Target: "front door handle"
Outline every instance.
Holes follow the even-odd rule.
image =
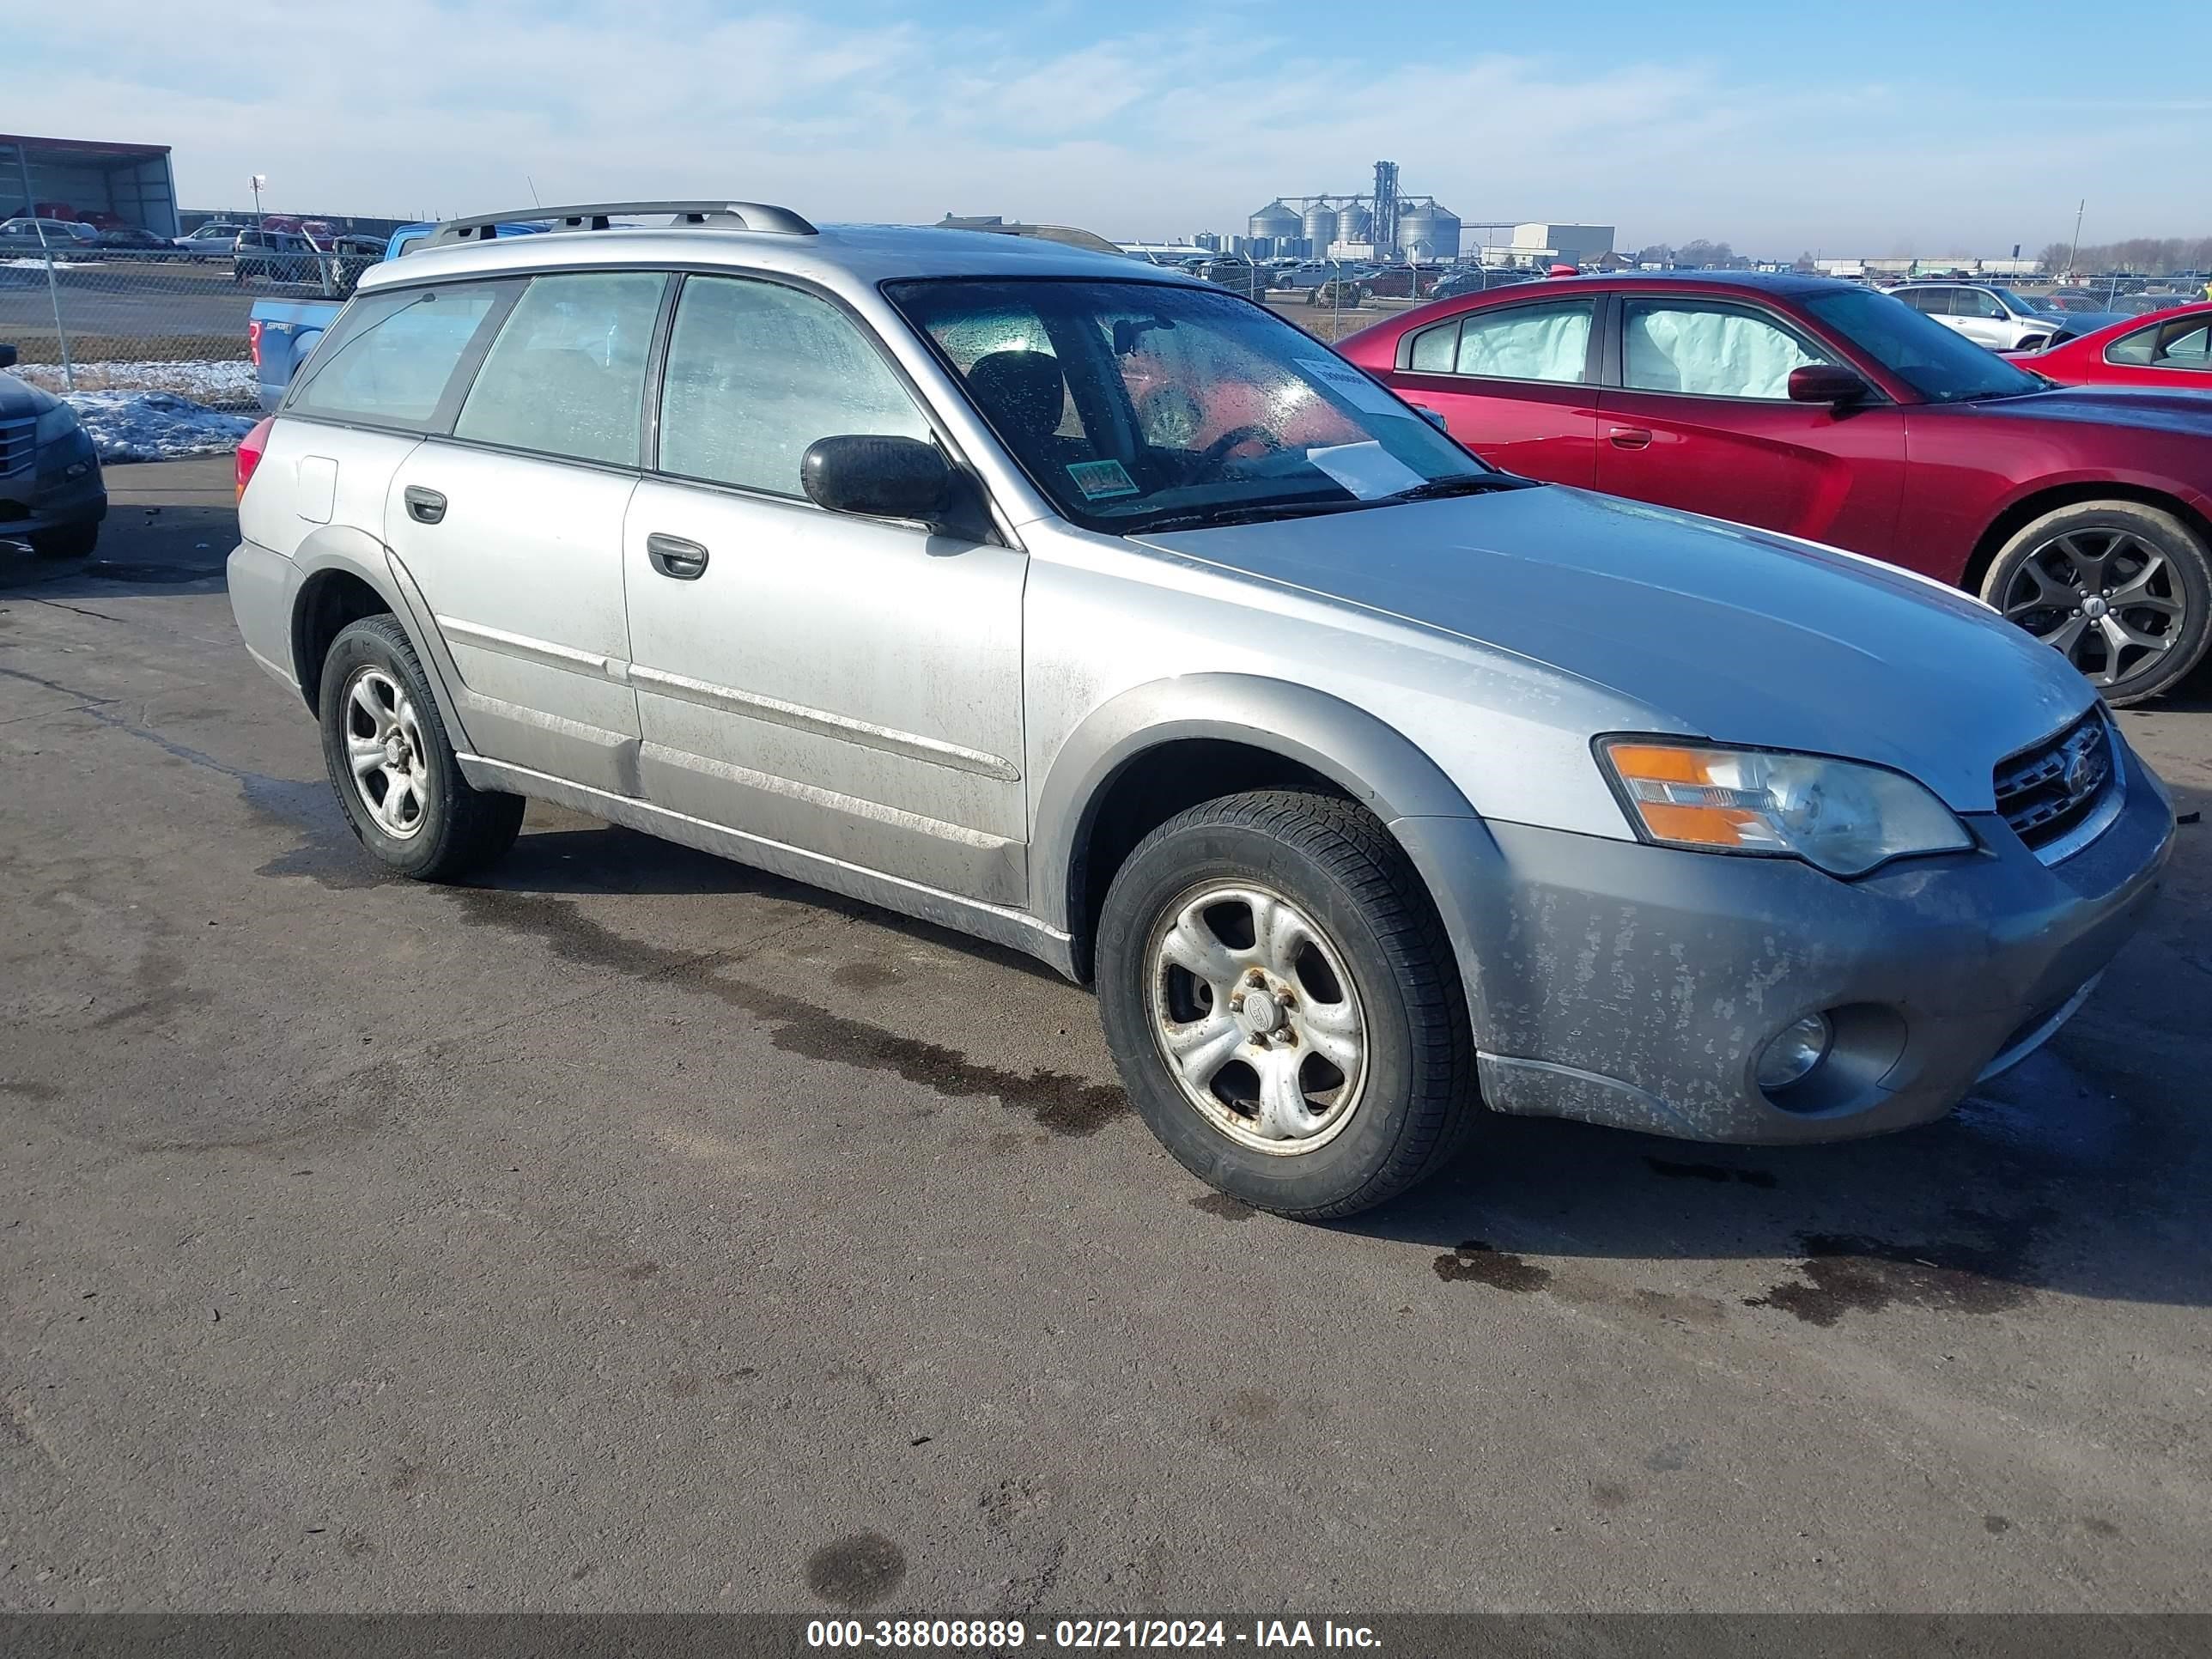
[[[1652,441],[1652,433],[1646,428],[1615,426],[1609,429],[1609,441],[1614,447],[1632,450],[1647,447]]]
[[[403,491],[406,509],[410,518],[422,524],[434,525],[441,521],[448,506],[447,497],[436,490],[419,486],[409,485]]]
[[[686,539],[656,532],[648,535],[646,544],[649,562],[658,572],[674,580],[690,580],[699,579],[707,567],[709,553],[704,546]]]

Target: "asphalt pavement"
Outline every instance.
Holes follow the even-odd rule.
[[[1493,1119],[1446,1179],[1350,1226],[1306,1227],[1249,1212],[1200,1188],[1153,1145],[1115,1084],[1088,995],[1005,953],[569,813],[534,807],[517,851],[479,886],[431,888],[380,876],[342,826],[306,712],[245,658],[220,583],[234,526],[226,460],[112,470],[117,506],[94,563],[55,567],[0,549],[0,1609],[720,1609],[1010,1614],[1635,1609],[2212,1609],[2212,1291],[2206,1079],[2212,1074],[2212,830],[2185,825],[2164,902],[2080,1016],[2040,1054],[1938,1125],[1866,1144],[1787,1150],[1703,1148],[1563,1123]],[[2212,697],[2123,719],[2190,812],[2212,794]]]

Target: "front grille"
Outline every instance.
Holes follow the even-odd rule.
[[[1996,808],[2030,850],[2039,850],[2057,842],[2094,815],[2117,777],[2112,736],[2101,708],[2094,709],[2059,733],[2000,763],[1993,773]]]
[[[0,475],[4,475],[30,465],[34,450],[33,435],[34,420],[26,419],[11,422],[0,422]]]

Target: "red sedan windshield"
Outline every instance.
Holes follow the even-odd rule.
[[[1807,310],[1931,402],[1943,403],[2022,395],[2045,388],[2049,382],[2012,364],[1893,296],[1863,288],[1824,294],[1806,302]]]

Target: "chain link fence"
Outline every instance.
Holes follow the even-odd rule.
[[[210,252],[24,244],[13,235],[0,242],[0,343],[15,347],[17,376],[55,392],[165,392],[219,410],[246,411],[258,404],[247,320],[255,301],[267,297],[343,300],[380,250],[250,250]]]
[[[0,342],[15,361],[4,372],[68,398],[104,463],[160,460],[223,453],[235,447],[260,413],[258,378],[248,325],[255,301],[271,296],[337,304],[349,295],[362,270],[381,256],[381,245],[320,246],[273,234],[234,249],[228,240],[202,250],[155,244],[149,235],[137,247],[94,241],[65,225],[30,240],[15,223],[0,235]]]

